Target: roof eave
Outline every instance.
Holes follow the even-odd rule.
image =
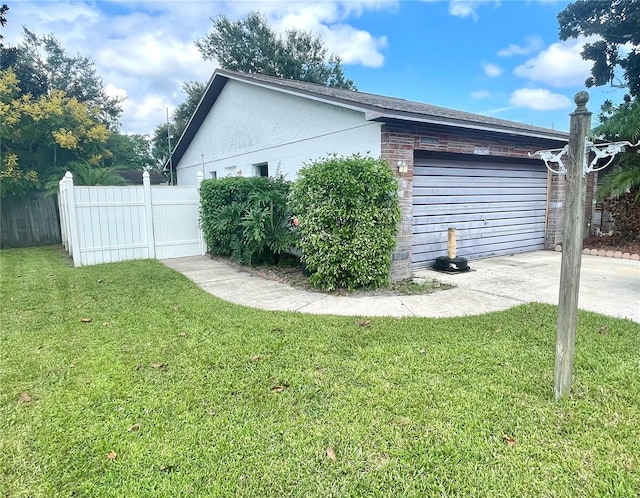
[[[542,139],[568,142],[570,134],[558,131],[551,133],[547,133],[543,131],[527,130],[483,123],[472,122],[458,119],[434,116],[422,115],[413,115],[406,113],[394,113],[375,111],[367,111],[364,118],[369,121],[387,121],[392,120],[449,126],[453,126],[466,129],[488,132]]]

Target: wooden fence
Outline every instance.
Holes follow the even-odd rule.
[[[72,255],[75,266],[148,258],[162,259],[206,254],[206,248],[202,232],[199,226],[199,185],[202,178],[200,173],[197,187],[156,186],[151,187],[148,173],[143,174],[143,186],[109,187],[94,187],[74,186],[72,174],[68,172],[60,183],[59,201],[62,241],[68,252]]]
[[[15,247],[23,247],[56,244],[61,244],[61,237],[57,203],[55,197],[46,197],[42,192],[19,198],[8,197],[0,200],[0,247],[4,248]]]

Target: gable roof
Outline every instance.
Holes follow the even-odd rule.
[[[175,148],[171,159],[175,167],[182,157],[227,82],[233,80],[277,91],[358,111],[363,112],[366,120],[387,122],[392,121],[402,121],[450,126],[473,130],[552,140],[568,141],[569,133],[496,118],[403,99],[325,86],[318,84],[257,74],[216,69],[210,79],[204,94]]]

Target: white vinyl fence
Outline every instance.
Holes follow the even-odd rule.
[[[198,186],[183,187],[175,186],[151,186],[148,172],[143,173],[143,186],[74,186],[72,174],[68,171],[59,186],[59,201],[62,241],[66,249],[73,258],[74,266],[90,265],[136,259],[163,259],[206,254],[206,248],[202,232],[199,225],[199,187],[203,174],[198,174]]]

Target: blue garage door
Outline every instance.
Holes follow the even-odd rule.
[[[448,228],[455,228],[457,237],[457,254],[470,260],[544,249],[547,189],[547,170],[537,161],[518,163],[493,163],[416,158],[414,163],[413,180],[413,218],[412,267],[417,268],[430,267],[438,256],[447,255],[447,238]]]

